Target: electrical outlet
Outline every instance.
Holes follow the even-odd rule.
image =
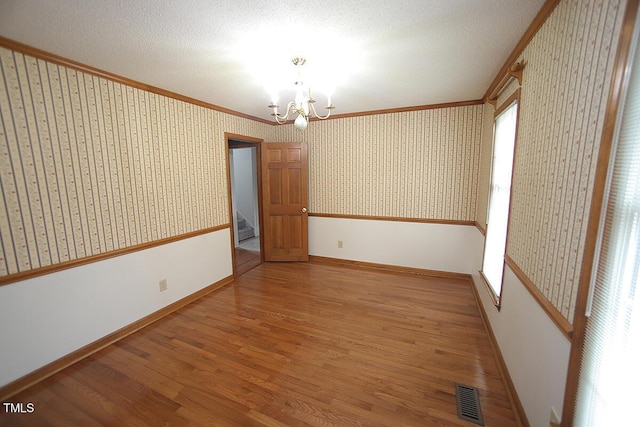
[[[166,278],[159,281],[159,288],[161,292],[164,291],[166,291],[168,287]]]
[[[343,242],[342,240],[338,240],[338,248],[343,248]]]

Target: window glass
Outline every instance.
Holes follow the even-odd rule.
[[[482,273],[496,296],[499,297],[501,292],[506,244],[509,209],[511,184],[518,110],[516,101],[496,117],[494,128],[494,141],[492,165],[490,195]]]
[[[617,426],[638,425],[638,419],[634,411],[638,403],[638,386],[640,379],[640,292],[637,285],[640,272],[640,55],[636,49],[635,57],[624,103],[620,115],[618,129],[608,179],[605,204],[591,286],[590,298],[580,371],[574,426]]]

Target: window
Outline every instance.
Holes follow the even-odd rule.
[[[612,154],[598,239],[596,256],[587,311],[587,319],[579,376],[574,421],[574,426],[611,426],[638,425],[636,406],[638,402],[637,386],[640,381],[640,291],[637,285],[640,272],[640,55],[636,47],[626,93],[619,116]]]
[[[493,292],[497,305],[501,292],[507,234],[513,162],[517,126],[518,104],[517,99],[496,116],[494,127],[494,138],[489,203],[482,273],[485,280]]]

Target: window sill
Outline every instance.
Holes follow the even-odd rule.
[[[493,289],[490,285],[488,279],[487,279],[482,271],[479,271],[481,279],[485,286],[493,303],[493,304],[497,309],[499,312],[501,308],[501,300],[499,296],[495,293]]]

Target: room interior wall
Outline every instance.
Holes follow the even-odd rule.
[[[427,270],[435,274],[448,273],[472,274],[480,269],[482,259],[478,257],[482,250],[483,240],[482,236],[473,225],[467,225],[379,220],[324,217],[311,216],[309,220],[309,254],[315,256],[399,267],[406,267],[413,269]],[[340,248],[338,242],[342,244]]]
[[[625,2],[617,0],[597,1],[561,0],[517,60],[526,62],[521,90],[519,124],[514,167],[507,254],[526,275],[527,284],[506,264],[500,311],[495,306],[478,273],[472,275],[477,292],[529,422],[533,426],[549,425],[551,408],[561,417],[571,340],[532,294],[530,282],[566,321],[573,320],[590,200],[593,189],[594,169],[601,136],[609,85]],[[491,151],[492,137],[487,121],[493,117],[493,107],[486,106],[479,175],[489,177],[490,165],[485,156]],[[486,207],[478,196],[477,222],[483,218]],[[505,89],[502,99],[515,89],[511,85]]]
[[[3,351],[0,357],[0,387],[63,356],[202,289],[232,275],[227,186],[225,132],[271,140],[273,126],[152,92],[0,47],[0,64],[3,78],[0,87],[0,166],[3,172],[0,211],[9,213],[0,217],[0,314]],[[168,289],[160,293],[159,280],[167,279]],[[51,273],[39,275],[43,268]]]
[[[598,151],[603,128],[605,109],[625,4],[625,0],[585,1],[564,0],[560,2],[517,60],[526,62],[522,86],[518,136],[515,161],[507,254],[538,290],[569,323],[573,322],[579,279],[581,268]]]
[[[4,82],[0,87],[0,104],[3,132],[0,160],[3,170],[12,171],[0,183],[3,196],[0,207],[7,215],[0,220],[0,234],[3,244],[0,262],[0,277],[92,256],[203,230],[229,223],[227,192],[225,131],[262,136],[269,133],[271,126],[157,94],[25,55],[0,47],[0,57]]]
[[[310,213],[326,214],[466,221],[475,221],[479,153],[482,124],[482,104],[477,104],[394,113],[370,115],[311,122],[305,132],[292,131],[292,125],[276,127],[276,141],[307,141],[309,149],[309,172],[310,180],[309,197]]]
[[[312,121],[304,133],[297,131],[290,125],[276,127],[276,141],[307,141],[309,149],[309,201],[311,216],[309,223],[309,255],[453,272],[471,272],[467,255],[477,244],[470,229],[474,228],[483,105],[450,106],[421,110],[341,118],[325,121]],[[338,248],[337,240],[343,241],[343,248]],[[312,215],[329,215],[333,217],[316,217]]]

